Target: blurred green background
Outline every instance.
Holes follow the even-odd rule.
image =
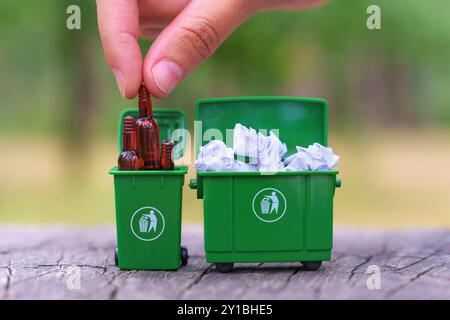
[[[168,99],[155,101],[155,107],[179,107],[186,112],[189,124],[193,123],[193,105],[199,98],[228,96],[277,95],[323,97],[330,101],[330,144],[341,157],[340,169],[344,187],[338,190],[335,199],[335,224],[388,228],[423,227],[450,227],[450,58],[450,2],[446,0],[425,1],[421,0],[337,0],[327,5],[307,12],[266,12],[253,17],[233,34],[209,61],[196,70]],[[26,1],[0,0],[0,147],[0,221],[91,224],[114,222],[113,179],[107,173],[117,160],[117,120],[122,108],[136,106],[136,101],[126,101],[121,98],[103,55],[97,30],[95,0],[57,0]],[[202,202],[195,200],[195,193],[186,187],[184,194],[184,217],[186,221],[202,221]],[[82,12],[82,30],[70,32],[66,27],[66,7],[71,4],[80,5]],[[366,28],[367,8],[371,4],[380,5],[382,12],[382,30],[371,31]],[[149,46],[150,42],[142,42],[143,51]],[[194,176],[194,171],[190,168],[188,179]]]

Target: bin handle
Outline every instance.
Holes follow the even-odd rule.
[[[335,184],[336,188],[340,188],[342,185],[342,180],[340,178],[336,178]]]
[[[197,189],[198,184],[197,183],[197,179],[191,179],[189,183],[190,190],[191,189]]]

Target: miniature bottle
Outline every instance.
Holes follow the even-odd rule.
[[[137,143],[136,124],[135,119],[131,116],[126,116],[123,121],[123,149],[118,159],[118,170],[137,170],[141,169],[144,165],[144,161],[137,148]]]
[[[174,163],[172,157],[172,152],[174,145],[173,141],[169,140],[164,140],[162,143],[161,154],[161,158],[160,162],[161,166],[161,170],[174,170]]]
[[[150,93],[143,83],[139,90],[139,118],[136,124],[137,128],[138,144],[138,149],[144,160],[144,170],[159,170],[160,168],[159,128],[156,122],[152,116],[152,105]]]

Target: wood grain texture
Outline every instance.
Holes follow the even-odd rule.
[[[79,228],[64,226],[45,227],[41,226],[0,226],[0,299],[7,299],[450,299],[450,230],[373,231],[369,230],[339,229],[335,230],[333,258],[331,262],[325,262],[318,271],[304,271],[300,263],[279,264],[275,263],[245,264],[237,265],[234,273],[222,274],[204,260],[202,227],[197,225],[190,225],[183,228],[183,245],[188,246],[190,254],[189,265],[176,272],[150,271],[119,271],[114,264],[115,232],[114,227]],[[381,271],[381,289],[368,290],[366,283],[369,276],[366,272],[369,265],[377,265]],[[69,289],[67,283],[73,271],[73,267],[79,267],[81,289]]]

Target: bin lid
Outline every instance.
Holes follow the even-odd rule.
[[[167,109],[153,108],[153,116],[159,127],[160,141],[168,139],[174,141],[174,146],[173,159],[179,159],[184,155],[186,146],[186,120],[184,112],[178,109]],[[120,116],[118,138],[119,151],[121,151],[123,146],[122,141],[123,119],[129,115],[133,116],[136,120],[139,118],[137,109],[125,109]]]
[[[216,98],[199,100],[196,104],[196,120],[201,121],[201,132],[195,132],[195,138],[196,158],[200,146],[207,144],[210,140],[222,138],[227,145],[233,147],[233,129],[236,123],[240,123],[245,126],[254,128],[257,132],[260,131],[267,135],[271,130],[279,137],[281,141],[287,144],[288,152],[286,156],[296,152],[296,146],[306,147],[317,142],[327,147],[328,123],[328,103],[325,99],[289,97],[238,97],[234,98]]]

